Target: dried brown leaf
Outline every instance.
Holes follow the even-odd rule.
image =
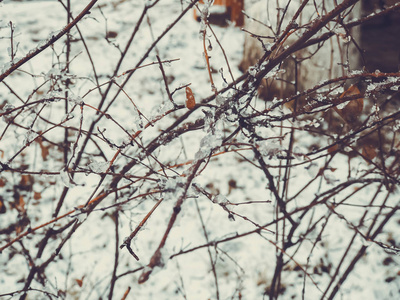
[[[377,156],[376,149],[372,145],[366,144],[367,145],[363,145],[362,150],[362,155],[368,159],[371,160]]]
[[[189,87],[186,87],[186,106],[188,109],[192,109],[195,107],[196,101],[195,103],[195,98],[192,91]]]
[[[41,193],[39,192],[34,192],[33,198],[36,200],[38,200],[42,198],[41,195]]]
[[[349,101],[344,108],[340,109],[336,107],[334,107],[335,111],[340,115],[347,124],[351,125],[355,125],[357,122],[359,117],[363,110],[363,106],[364,100],[359,89],[356,85],[351,85],[336,101],[332,101],[336,104],[338,104],[341,102],[340,99],[356,95],[360,95],[360,98],[357,98]]]

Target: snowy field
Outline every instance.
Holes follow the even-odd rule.
[[[70,43],[63,37],[15,71],[0,84],[0,204],[0,299],[268,299],[272,281],[279,280],[278,299],[328,299],[335,287],[339,288],[334,299],[397,299],[400,294],[400,260],[397,254],[400,244],[397,152],[385,158],[388,173],[379,173],[380,156],[374,157],[371,162],[360,156],[349,157],[345,152],[329,153],[331,140],[315,133],[327,121],[320,117],[306,120],[278,119],[290,113],[287,108],[263,101],[253,94],[251,105],[240,107],[243,118],[253,116],[255,110],[271,109],[271,119],[251,132],[234,116],[237,108],[228,102],[243,82],[231,87],[230,83],[244,74],[237,68],[242,58],[245,32],[231,24],[227,27],[211,26],[212,30],[193,18],[193,7],[184,12],[191,2],[182,0],[140,1],[98,1],[70,32]],[[16,62],[57,34],[67,23],[66,8],[58,1],[5,1],[0,4],[0,65],[3,73]],[[71,0],[72,17],[77,16],[90,1]],[[124,241],[138,226],[142,226],[130,244],[139,261],[130,254]],[[185,106],[188,85],[198,104],[191,110]],[[287,217],[281,210],[276,193],[286,204]],[[282,262],[280,276],[273,276],[280,258]],[[204,44],[210,57],[209,66],[204,58]],[[217,97],[210,81],[209,70],[217,91]],[[291,159],[284,158],[291,147]],[[398,76],[392,80],[399,87]],[[132,44],[126,47],[134,33]],[[151,271],[147,281],[144,274]]]

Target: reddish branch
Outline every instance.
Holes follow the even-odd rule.
[[[166,241],[171,230],[176,220],[178,215],[181,210],[182,205],[187,196],[187,193],[198,170],[203,160],[198,160],[190,169],[190,173],[185,184],[183,193],[181,194],[176,202],[167,227],[165,232],[157,249],[154,253],[151,259],[147,269],[144,270],[139,279],[139,283],[143,283],[147,281],[152,272],[154,268],[163,265],[163,259],[161,251],[165,245]]]

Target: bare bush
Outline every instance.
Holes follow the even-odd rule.
[[[372,24],[379,18],[398,18],[400,3],[390,3],[364,16],[357,0],[329,1],[271,1],[268,25],[260,8],[253,17],[246,3],[246,15],[259,25],[254,33],[247,19],[244,32],[232,25],[223,28],[213,27],[208,21],[210,5],[193,1],[60,1],[38,3],[6,3],[2,8],[18,19],[1,22],[1,87],[0,168],[1,256],[0,295],[4,297],[64,299],[262,299],[332,299],[340,294],[343,299],[363,298],[375,293],[382,299],[397,296],[399,279],[394,266],[398,262],[399,244],[398,223],[399,145],[400,112],[396,109],[399,96],[400,76],[399,71],[368,69],[362,48],[357,41],[363,35],[355,28]],[[239,71],[242,52],[242,39],[262,49]],[[259,92],[265,84],[274,89],[265,100]],[[193,8],[199,12],[200,24],[193,19]],[[26,15],[27,8],[35,13]]]

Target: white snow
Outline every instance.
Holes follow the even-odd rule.
[[[285,160],[291,125],[320,127],[323,120],[315,119],[307,123],[283,122],[281,127],[258,126],[255,132],[267,138],[257,142],[249,135],[240,133],[233,138],[241,147],[222,144],[239,124],[232,106],[243,108],[242,116],[251,115],[252,108],[244,109],[245,97],[238,103],[227,102],[232,94],[219,94],[211,103],[217,106],[232,105],[226,112],[227,118],[214,120],[217,108],[204,106],[192,113],[183,124],[189,126],[200,120],[206,121],[204,127],[196,131],[188,131],[171,141],[160,135],[180,117],[189,111],[185,108],[169,113],[174,107],[167,94],[156,56],[162,60],[179,59],[163,66],[177,105],[185,104],[185,91],[181,87],[190,84],[197,102],[213,94],[207,69],[203,61],[203,46],[198,33],[205,30],[212,47],[210,63],[213,71],[223,68],[224,72],[211,72],[217,90],[226,86],[222,74],[231,83],[226,62],[217,42],[204,23],[196,23],[190,10],[149,54],[141,65],[152,64],[136,71],[106,113],[113,118],[104,117],[95,127],[92,138],[75,173],[71,172],[74,160],[67,166],[63,156],[63,147],[70,149],[68,158],[79,152],[90,125],[99,115],[96,110],[101,97],[96,88],[92,66],[75,27],[69,32],[73,38],[69,71],[65,72],[65,39],[58,42],[4,80],[24,100],[35,101],[50,97],[64,97],[68,91],[68,111],[63,100],[35,105],[34,111],[47,121],[32,115],[15,119],[22,126],[6,130],[10,115],[3,116],[0,127],[0,162],[5,163],[28,142],[32,144],[9,165],[15,168],[26,166],[34,183],[34,190],[41,193],[41,199],[35,199],[28,183],[22,182],[20,173],[1,170],[0,178],[6,182],[0,193],[8,205],[6,213],[0,215],[0,231],[14,224],[23,213],[12,208],[17,192],[23,197],[30,223],[0,236],[0,248],[20,233],[50,221],[65,186],[70,189],[59,215],[85,204],[95,190],[113,192],[89,215],[78,210],[71,216],[83,223],[65,244],[56,258],[45,270],[45,285],[33,280],[31,287],[57,295],[62,299],[103,299],[108,298],[116,248],[120,256],[113,299],[121,299],[129,286],[132,290],[126,299],[216,299],[216,286],[212,268],[217,272],[219,299],[262,299],[272,280],[277,256],[282,246],[283,223],[269,225],[277,218],[275,195],[250,146],[257,145],[281,195],[286,162],[292,165],[284,198],[289,212],[309,205],[294,238],[303,240],[282,255],[286,263],[280,280],[285,289],[280,299],[302,299],[303,283],[305,287],[305,299],[320,299],[333,274],[355,232],[354,227],[364,233],[376,216],[381,222],[389,208],[366,207],[376,194],[375,205],[382,204],[388,191],[377,182],[364,187],[362,183],[351,185],[333,195],[332,189],[355,178],[374,179],[374,174],[368,174],[369,165],[359,157],[351,160],[343,154],[336,154],[325,170],[326,157],[311,161],[307,155],[308,147],[319,140],[304,132],[295,131],[294,159]],[[130,75],[113,78],[112,71],[144,7],[152,5],[153,1],[98,1],[102,11],[95,7],[78,25],[87,43],[101,84],[113,80],[121,86]],[[355,267],[341,288],[337,299],[395,299],[399,293],[398,255],[389,255],[380,247],[358,234],[339,272],[340,277],[361,246],[368,245],[367,253]],[[9,37],[8,20],[15,24],[15,43],[19,43],[18,57],[24,56],[66,25],[65,9],[56,1],[5,1],[0,9],[1,37]],[[69,216],[28,235],[0,253],[0,294],[21,290],[31,267],[23,249],[27,249],[36,264],[42,263],[52,255],[69,230],[49,240],[42,257],[36,258],[37,247],[48,228],[59,229],[74,219]],[[133,68],[153,42],[190,2],[174,0],[163,0],[150,9],[117,75]],[[206,195],[191,188],[161,252],[164,266],[155,268],[148,281],[139,285],[137,281],[142,271],[128,272],[147,265],[163,237],[178,198],[183,194],[190,168],[199,160],[205,160],[193,182],[210,194]],[[242,75],[237,67],[241,58],[245,33],[238,28],[213,26],[214,30],[227,55],[234,79]],[[165,197],[132,242],[132,250],[141,258],[137,262],[126,250],[118,248],[161,197]],[[386,225],[383,233],[375,239],[385,244],[398,243],[400,236],[397,215]],[[3,113],[25,104],[1,83],[0,103]],[[4,71],[10,66],[9,38],[1,38],[0,65]],[[126,176],[120,185],[132,185],[119,191],[109,191],[113,176]],[[85,172],[104,173],[120,148],[122,152],[113,163],[114,169],[100,183],[100,176]],[[163,144],[148,157],[143,148],[154,139]],[[50,129],[64,120],[66,116],[75,117],[62,125],[69,129],[68,145],[64,144],[64,127]],[[384,204],[388,207],[399,205],[396,187]],[[88,1],[72,0],[71,5],[74,17]],[[118,34],[111,44],[105,40],[105,24]],[[119,88],[113,83],[109,96],[100,110],[104,111]],[[128,173],[120,174],[122,168],[133,159],[141,160]],[[43,292],[28,292],[29,299],[45,299]],[[255,100],[255,107],[270,107],[270,103]],[[307,232],[310,223],[316,227],[304,237],[297,235]],[[326,196],[325,203],[312,207],[313,200],[321,201]],[[203,5],[202,18],[208,16],[208,6]],[[48,129],[43,140],[39,143],[37,136]],[[375,90],[376,84],[371,82],[367,91]],[[387,256],[394,260],[388,264],[382,263]],[[249,73],[254,77],[258,70],[255,66]],[[357,224],[365,212],[367,216],[362,224]],[[63,83],[67,79],[72,81],[67,89]],[[267,116],[283,115],[276,110]],[[390,78],[386,83],[397,83],[396,79]],[[46,148],[50,153],[44,160]],[[301,212],[293,216],[296,221]],[[103,94],[107,85],[100,88]],[[273,70],[266,77],[275,75]]]

